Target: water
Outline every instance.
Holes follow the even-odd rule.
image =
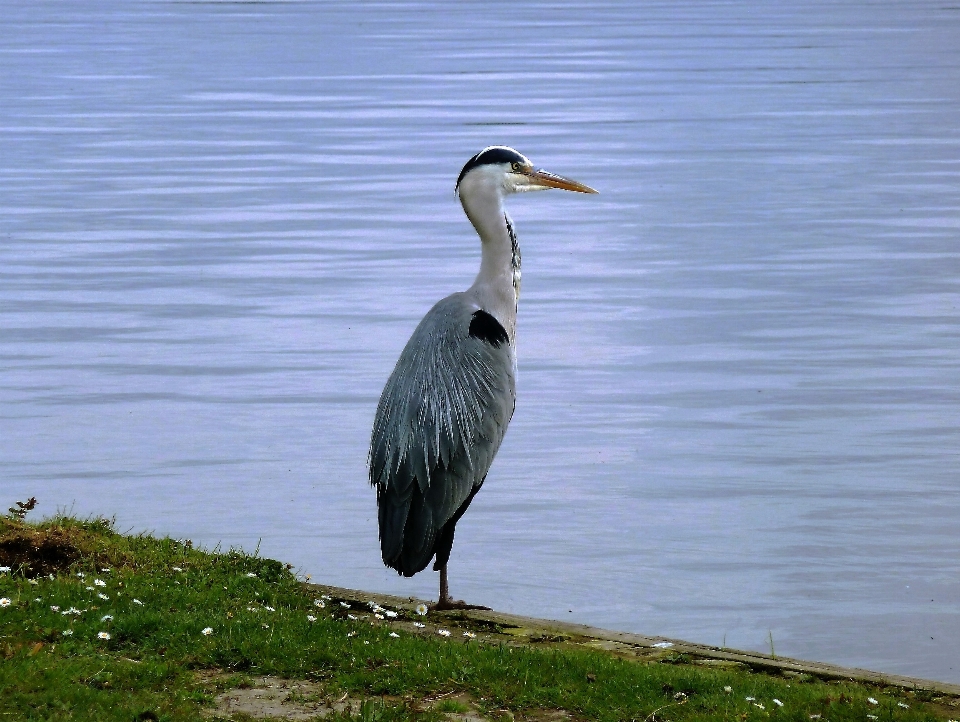
[[[726,3],[519,4],[7,3],[0,38],[0,465],[3,504],[35,494],[43,510],[116,515],[120,527],[255,549],[330,583],[428,597],[435,594],[436,574],[401,580],[379,562],[374,498],[365,481],[365,449],[379,391],[410,331],[435,300],[472,282],[479,246],[453,195],[453,180],[468,157],[491,142],[512,144],[544,167],[599,188],[601,196],[549,193],[511,199],[525,263],[519,325],[520,383],[517,412],[488,482],[458,529],[450,574],[454,594],[498,609],[711,643],[788,655],[960,682],[960,249],[960,9],[934,2],[754,4]]]

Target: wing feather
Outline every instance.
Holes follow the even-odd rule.
[[[408,576],[425,567],[433,555],[437,536],[484,479],[501,442],[515,405],[514,351],[509,342],[497,343],[470,334],[471,318],[479,310],[459,293],[437,303],[419,324],[404,349],[382,392],[373,428],[369,459],[370,482],[377,487],[383,561]]]

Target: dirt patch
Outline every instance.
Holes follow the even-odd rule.
[[[122,562],[98,548],[99,544],[94,541],[95,535],[81,527],[52,525],[37,527],[27,525],[14,518],[0,518],[0,566],[10,567],[13,572],[30,578],[63,572],[82,560],[88,560],[97,566],[119,566]],[[104,520],[101,525],[108,528],[110,523]]]
[[[205,716],[214,719],[232,719],[237,717],[270,718],[289,720],[307,720],[347,711],[352,714],[360,713],[363,701],[344,695],[338,699],[327,695],[321,685],[303,680],[292,680],[266,676],[254,678],[250,684],[223,692],[215,698],[215,708],[205,711]]]

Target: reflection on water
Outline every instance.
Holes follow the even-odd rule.
[[[539,194],[510,203],[526,262],[519,324],[520,386],[517,412],[491,476],[459,529],[450,573],[455,594],[502,609],[763,651],[771,633],[779,653],[960,682],[960,411],[960,250],[960,76],[960,11],[934,3],[888,3],[877,6],[627,3],[576,9],[537,2],[492,13],[489,5],[166,4],[115,3],[7,7],[0,44],[0,463],[6,500],[36,494],[46,511],[116,514],[121,527],[260,548],[332,583],[431,597],[436,574],[401,581],[379,563],[373,495],[365,484],[366,443],[378,393],[410,331],[435,300],[472,282],[478,245],[452,194],[455,177],[466,158],[490,143],[512,144],[539,164],[597,187],[602,195]]]

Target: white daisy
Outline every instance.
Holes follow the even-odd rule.
[[[85,577],[84,573],[80,572],[77,572],[76,575],[77,577],[82,579]]]
[[[95,579],[94,581],[94,585],[100,587],[105,587],[107,582],[103,582],[105,581],[99,579]]]
[[[307,615],[306,617],[308,622],[315,622],[317,618],[315,616],[311,615]]]
[[[11,606],[12,602],[9,598],[3,597],[5,598],[0,598],[0,607],[5,608]]]
[[[99,592],[97,596],[101,599],[105,600],[109,600],[109,596]]]
[[[394,632],[392,632],[388,635],[391,637],[395,638],[399,638],[400,635]]]
[[[784,706],[782,702],[778,699],[775,698],[771,701],[779,707],[783,707]]]
[[[177,566],[173,566],[172,569],[173,571],[182,572],[183,570],[181,567]]]
[[[380,620],[384,620],[384,616],[382,614],[376,613],[374,614],[375,618],[376,618]]]
[[[102,631],[98,633],[98,638],[102,640],[111,640],[111,636],[108,632]]]
[[[907,709],[909,708],[909,705],[906,704],[902,702],[899,702],[897,703],[899,707]]]
[[[876,699],[872,697],[868,697],[866,701],[872,705],[877,705],[879,704],[877,700]]]
[[[7,573],[11,571],[11,567],[9,566],[0,566],[0,574]]]
[[[34,585],[39,585],[39,581],[35,579],[29,579],[28,582],[29,584]]]
[[[319,608],[325,608],[325,604],[323,600],[321,599],[315,599],[313,605]]]
[[[341,607],[350,609],[350,604],[345,602],[342,602],[341,600],[340,605]]]
[[[413,625],[418,628],[425,628],[425,624],[418,622],[414,622]]]
[[[449,637],[451,633],[448,630],[444,629],[438,629],[437,632],[440,635],[445,637]]]
[[[102,622],[107,621],[112,621],[114,617],[112,615],[106,614],[108,615],[104,615],[101,619]]]
[[[51,605],[50,608],[51,610],[55,612],[59,612],[60,611],[60,607],[55,605]]]
[[[732,687],[730,686],[726,686],[723,688],[725,692],[730,693],[732,692]]]
[[[138,599],[134,598],[132,601],[136,604],[140,606],[143,606],[144,603]]]
[[[397,612],[388,610],[384,610],[384,612],[385,616],[391,618],[395,618],[398,616]]]
[[[352,637],[356,635],[356,631],[352,631],[347,634],[348,639],[349,638]]]
[[[94,591],[94,587],[90,586],[86,586],[85,589],[89,591]]]
[[[200,631],[204,636],[208,636],[212,635],[213,631],[213,627],[207,627]]]
[[[68,630],[63,630],[61,633],[62,636],[72,636],[73,634],[73,630],[71,629],[66,629]]]
[[[267,605],[264,605],[264,609],[268,610],[267,611],[273,612],[277,611],[272,607]]]
[[[418,615],[423,616],[427,614],[429,608],[425,604],[421,603],[416,606],[415,611]]]
[[[468,631],[463,631],[463,636],[467,638],[472,639],[476,637],[476,634],[472,632]]]
[[[350,614],[346,614],[348,619],[356,621],[359,618],[354,615]]]
[[[252,572],[248,572],[246,575],[246,577],[251,578],[256,578],[257,576],[257,574]]]

